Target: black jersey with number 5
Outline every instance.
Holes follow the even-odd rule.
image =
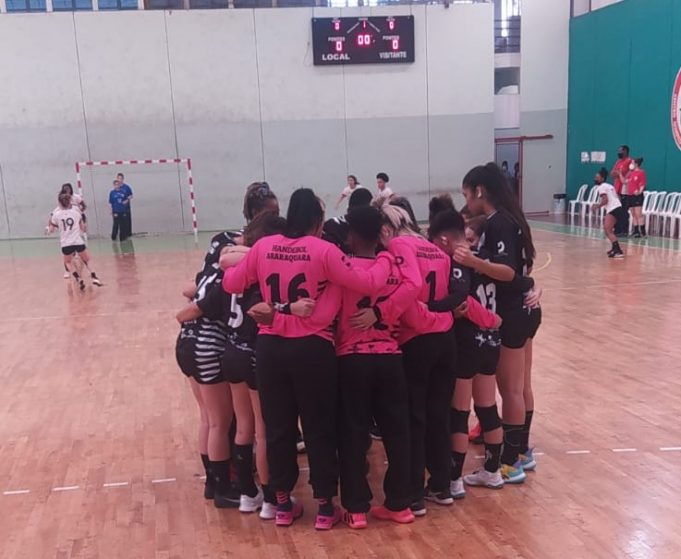
[[[247,314],[251,307],[263,301],[258,285],[256,284],[247,289],[244,294],[234,294],[228,295],[229,301],[229,318],[227,322],[228,330],[228,337],[230,342],[239,349],[247,351],[254,351],[258,330],[258,326],[254,319]]]

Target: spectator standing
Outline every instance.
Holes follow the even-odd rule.
[[[118,236],[121,242],[127,238],[127,229],[129,205],[125,203],[127,199],[126,193],[123,189],[123,183],[117,179],[112,182],[114,187],[109,194],[109,203],[111,207],[113,222],[111,238],[114,242]]]
[[[616,192],[621,199],[624,210],[624,214],[617,221],[615,228],[615,234],[619,236],[628,235],[629,225],[629,217],[627,204],[627,200],[623,195],[623,191],[624,182],[627,176],[632,160],[629,155],[630,151],[629,146],[623,145],[618,148],[618,160],[611,171],[611,175],[614,180],[614,187]]]
[[[118,173],[117,178],[121,183],[121,190],[125,193],[125,197],[124,204],[127,205],[127,212],[125,212],[125,220],[124,225],[125,227],[123,231],[125,239],[132,236],[131,207],[131,201],[133,197],[133,192],[130,186],[125,183],[125,178],[123,173]]]
[[[631,162],[625,184],[627,206],[631,213],[631,218],[633,221],[633,237],[638,238],[647,236],[645,225],[645,221],[642,215],[642,209],[644,198],[644,192],[647,182],[646,172],[641,168],[643,164],[643,158],[636,158]]]
[[[386,173],[382,172],[377,174],[376,178],[377,182],[378,193],[374,201],[375,205],[379,208],[388,203],[394,195],[394,193],[388,185],[389,181],[389,177]]]

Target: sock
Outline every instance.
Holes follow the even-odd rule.
[[[212,473],[215,484],[216,492],[222,495],[227,495],[230,487],[230,460],[225,460],[221,461],[210,461],[210,469]]]
[[[502,445],[501,443],[494,444],[490,443],[485,443],[485,460],[484,467],[486,471],[493,473],[498,471],[500,467],[500,461]]]
[[[530,429],[532,421],[533,415],[533,410],[528,410],[530,411],[526,411],[525,418],[525,422],[523,427],[522,438],[521,436],[520,446],[519,450],[520,454],[525,454],[529,449],[529,443]]]
[[[288,492],[276,491],[276,501],[278,510],[283,511],[291,511],[293,506],[292,502],[290,498],[290,493]]]
[[[503,448],[501,458],[501,464],[513,465],[518,461],[518,457],[522,433],[524,426],[523,424],[517,425],[503,424],[504,438]]]
[[[647,236],[646,230],[646,226],[645,225],[641,225],[640,227],[640,231],[643,236]]]
[[[91,272],[91,278],[97,278],[97,277],[95,272]]]
[[[237,472],[237,476],[240,493],[254,498],[258,493],[258,489],[254,481],[253,474],[253,445],[244,445],[234,444],[233,463]]]
[[[333,516],[334,514],[333,498],[322,498],[318,500],[319,504],[319,510],[318,514],[324,516]]]
[[[466,453],[462,453],[454,451],[451,452],[451,480],[457,480],[461,478],[463,466],[464,464]]]
[[[210,464],[211,464],[208,455],[205,454],[201,454],[201,458],[204,468],[206,476],[206,483],[209,483],[213,481],[212,478],[212,474]]]
[[[262,487],[264,495],[264,501],[270,504],[277,505],[277,500],[276,495],[269,485],[265,484]]]
[[[621,249],[618,241],[616,241],[612,243],[612,247],[613,251],[617,252],[621,252]]]

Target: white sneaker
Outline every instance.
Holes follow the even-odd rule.
[[[276,518],[277,506],[273,504],[267,502],[263,502],[261,510],[259,516],[262,520],[273,520]]]
[[[69,280],[71,276],[69,272],[65,270],[63,278]]]
[[[239,511],[243,513],[252,513],[256,512],[261,509],[262,509],[264,501],[264,495],[261,489],[259,489],[257,495],[254,497],[250,497],[247,495],[242,494],[240,497],[240,502]]]
[[[450,481],[450,492],[453,498],[456,500],[464,498],[466,493],[464,485],[462,478],[458,478],[460,479]]]
[[[481,469],[463,477],[465,484],[471,486],[480,486],[495,489],[500,489],[505,485],[500,470],[493,472],[489,472],[484,469]]]

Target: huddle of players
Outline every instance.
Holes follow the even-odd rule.
[[[86,206],[81,195],[74,194],[71,183],[64,183],[58,195],[58,205],[51,213],[46,229],[48,234],[58,229],[60,236],[60,244],[63,257],[65,273],[65,279],[73,277],[81,291],[85,290],[85,282],[74,265],[74,257],[78,256],[89,272],[92,284],[98,286],[103,286],[96,273],[89,268],[90,256],[85,245],[86,233],[86,219],[84,213]]]
[[[238,439],[243,413],[236,412],[237,446],[215,459],[211,454],[211,421],[199,443],[206,472],[206,494],[220,507],[234,506],[288,527],[304,512],[291,493],[298,479],[296,444],[299,417],[309,457],[311,486],[319,505],[314,528],[328,531],[342,518],[352,529],[366,528],[368,512],[376,519],[407,523],[426,513],[425,500],[448,506],[465,495],[464,484],[494,488],[525,481],[524,466],[532,470],[536,464],[528,446],[530,411],[524,402],[502,426],[495,400],[495,374],[503,345],[517,358],[539,327],[538,295],[528,274],[534,254],[529,228],[498,167],[490,164],[472,169],[462,183],[469,211],[487,216],[466,224],[447,197],[433,199],[427,239],[419,231],[407,200],[372,208],[362,188],[352,193],[344,231],[324,232],[324,208],[311,189],[299,189],[292,195],[285,221],[277,216],[276,199],[266,183],[255,183],[247,190],[244,214],[249,222],[242,234],[224,233],[214,237],[192,294],[193,311],[177,315],[182,324],[177,344],[178,364],[194,385],[247,384],[257,395],[250,412],[261,416],[266,436],[259,438],[256,452],[266,452],[266,460],[256,458],[262,489],[253,482],[253,447]],[[366,467],[370,428],[375,420],[381,432],[388,460],[384,482],[385,504],[372,507]],[[486,457],[483,469],[463,477],[471,396],[484,434]],[[511,400],[523,394],[524,360],[519,370],[508,358],[505,367],[513,376]],[[344,515],[334,503],[339,478]]]

